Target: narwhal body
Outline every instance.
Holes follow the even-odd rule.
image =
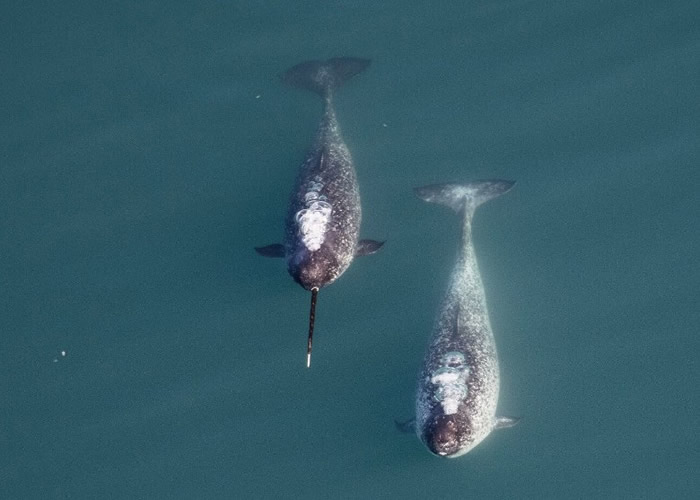
[[[285,223],[284,243],[255,248],[259,253],[269,257],[285,257],[288,271],[295,281],[312,293],[312,298],[307,357],[307,367],[309,364],[317,293],[321,288],[334,282],[349,266],[356,255],[366,255],[378,250],[383,243],[370,240],[358,240],[362,215],[359,189],[352,157],[341,136],[332,101],[333,92],[347,80],[367,67],[371,61],[364,59],[344,57],[320,61],[310,61],[298,64],[280,76],[285,83],[315,92],[323,98],[324,110],[313,144],[299,170],[289,202]]]
[[[468,453],[494,429],[513,426],[518,419],[496,416],[499,388],[499,368],[495,340],[491,329],[482,282],[472,241],[471,224],[475,209],[482,203],[508,191],[514,183],[509,181],[493,180],[462,184],[441,184],[416,189],[416,194],[423,200],[448,206],[461,215],[463,224],[460,250],[419,374],[417,386],[415,429],[418,436],[433,454],[445,457],[455,457]]]

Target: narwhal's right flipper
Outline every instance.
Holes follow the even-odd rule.
[[[259,247],[255,247],[255,251],[259,254],[266,257],[280,258],[285,256],[285,250],[284,245],[280,244],[272,244],[267,246]]]
[[[395,420],[395,424],[398,430],[404,433],[415,433],[415,417],[405,421],[401,421]]]

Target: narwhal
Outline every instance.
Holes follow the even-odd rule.
[[[431,336],[417,382],[415,429],[418,436],[431,452],[441,457],[458,457],[468,452],[483,440],[492,430],[514,426],[519,419],[510,417],[496,417],[499,389],[499,367],[495,341],[489,319],[483,286],[478,267],[472,239],[472,218],[479,205],[508,191],[515,182],[503,180],[487,180],[464,184],[438,184],[415,189],[417,196],[425,201],[445,205],[457,212],[462,218],[462,236],[459,254]]]
[[[285,222],[284,243],[255,248],[263,256],[285,258],[289,274],[305,289],[311,291],[311,300],[306,363],[308,368],[310,363],[317,297],[321,288],[334,282],[349,267],[355,256],[373,254],[384,244],[373,240],[358,240],[361,220],[360,196],[354,165],[349,151],[341,136],[333,105],[333,92],[352,77],[368,67],[370,60],[350,57],[340,57],[322,61],[308,61],[295,65],[281,75],[282,82],[315,92],[323,98],[324,110],[314,141],[299,170],[289,202]]]

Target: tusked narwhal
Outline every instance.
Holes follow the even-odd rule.
[[[289,274],[305,289],[311,291],[311,299],[306,364],[310,367],[310,362],[317,296],[321,288],[334,282],[349,267],[355,256],[372,254],[382,246],[383,242],[358,239],[361,221],[360,195],[354,165],[349,151],[341,136],[333,105],[333,92],[352,77],[367,68],[371,60],[349,57],[340,57],[322,61],[306,61],[292,67],[281,75],[282,82],[315,92],[323,98],[324,110],[314,141],[300,169],[289,201],[285,224],[284,243],[255,248],[263,256],[285,258]]]
[[[450,279],[418,378],[416,401],[415,432],[433,454],[450,458],[463,455],[480,443],[492,430],[516,425],[519,418],[496,417],[499,388],[499,367],[495,341],[490,324],[484,291],[472,240],[472,218],[479,205],[508,191],[515,182],[502,180],[487,180],[464,184],[438,184],[415,189],[417,196],[425,201],[446,205],[461,215],[463,227],[459,255]]]

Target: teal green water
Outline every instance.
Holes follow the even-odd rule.
[[[699,489],[700,440],[695,423],[700,407],[698,244],[700,132],[700,4],[696,1],[447,1],[431,7],[425,2],[216,2],[68,2],[31,2],[2,7],[0,113],[0,498],[692,498]],[[393,420],[412,416],[415,376],[457,249],[459,222],[447,210],[421,202],[412,195],[414,185],[485,178],[516,179],[514,191],[482,207],[476,217],[474,235],[501,360],[501,413],[523,417],[519,426],[494,433],[467,456],[451,461],[433,457],[414,436],[397,432]],[[355,159],[363,198],[363,237],[388,240],[381,253],[356,260],[344,277],[320,293],[312,369],[304,368],[309,296],[288,277],[282,262],[258,257],[252,247],[281,240],[286,198],[322,110],[317,96],[280,85],[276,75],[299,61],[338,55],[370,57],[373,65],[338,93],[336,103],[342,130]]]

